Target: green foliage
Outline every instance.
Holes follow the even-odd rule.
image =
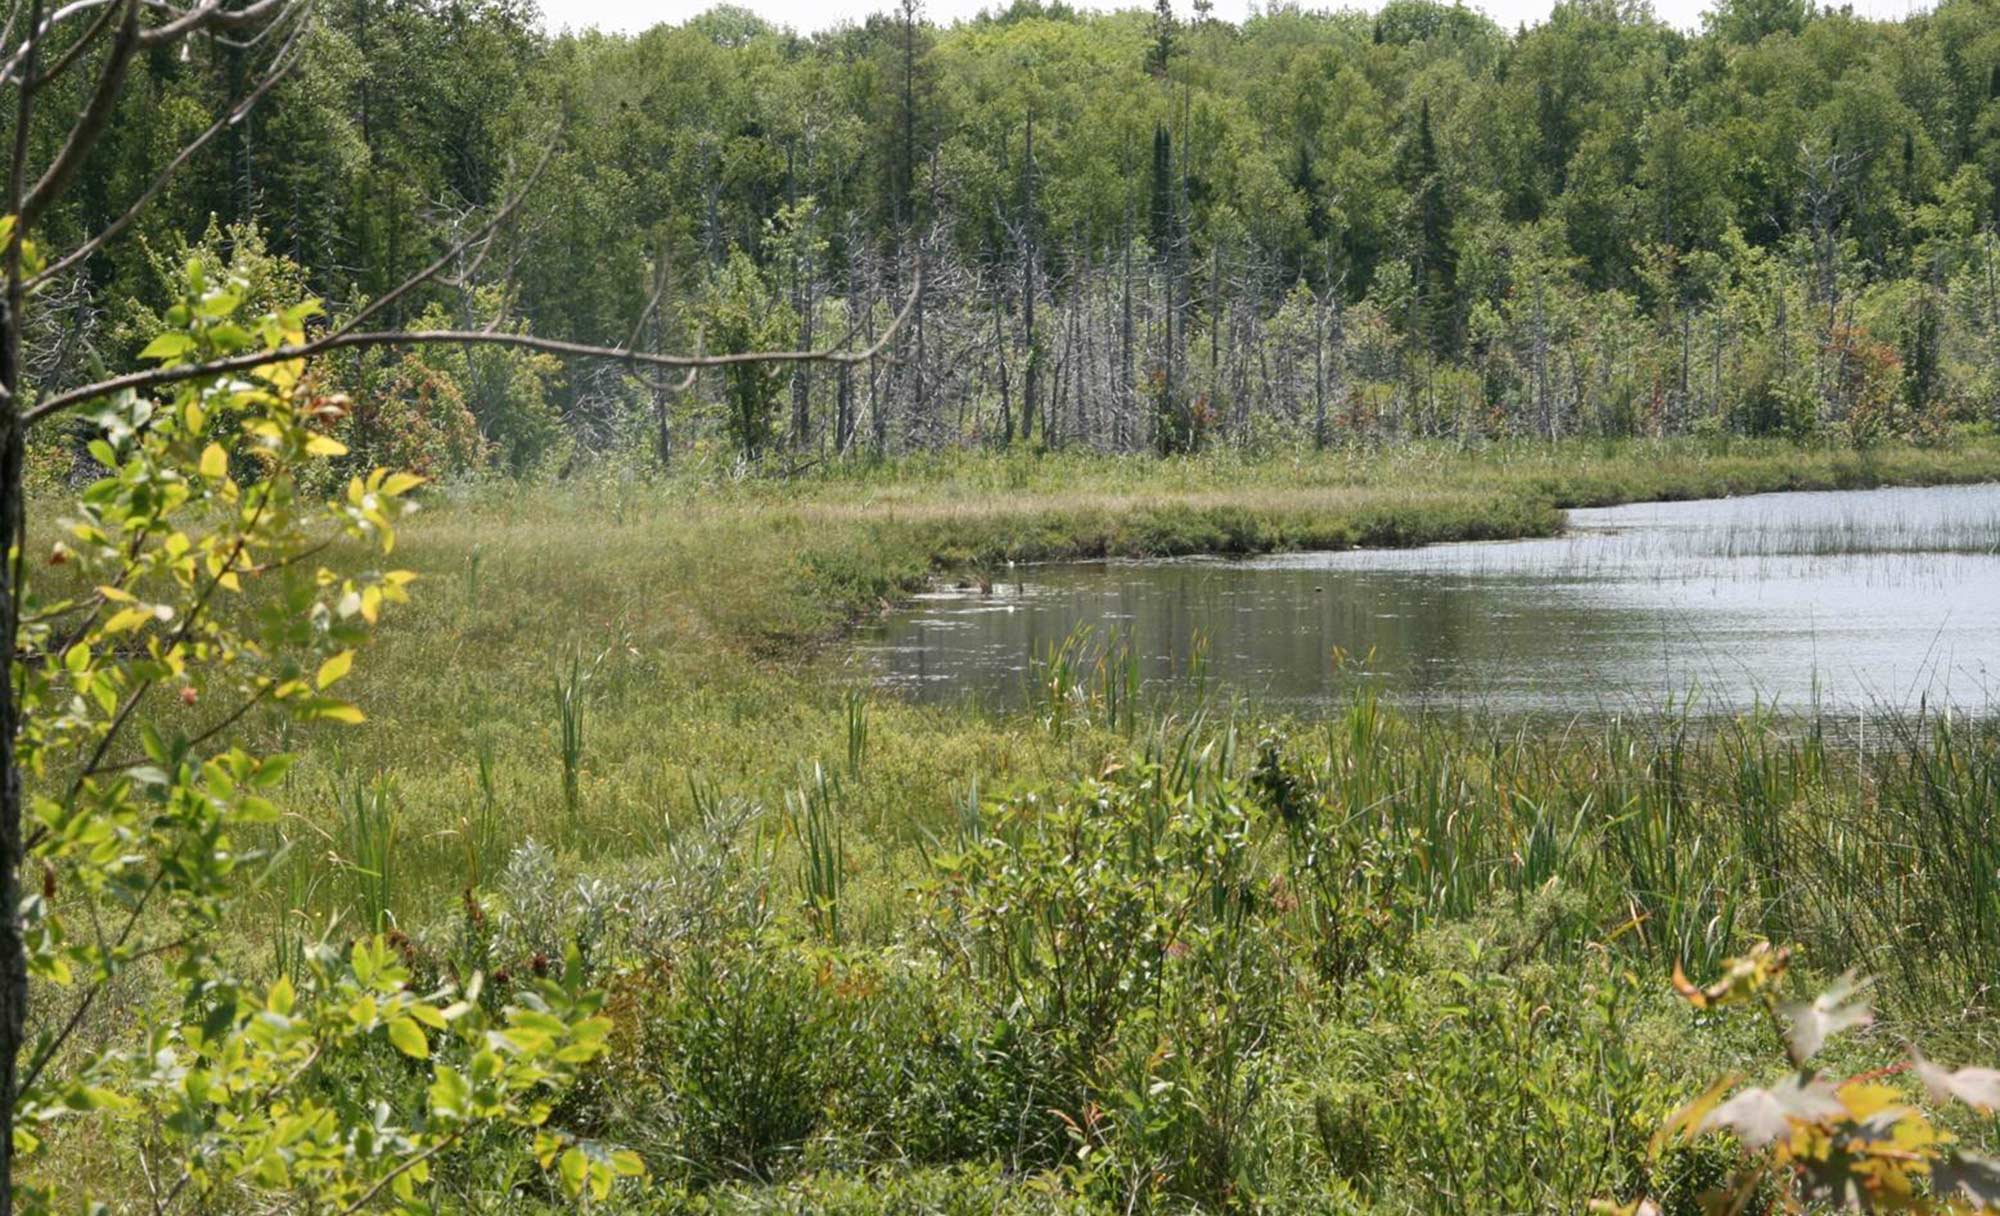
[[[355,893],[353,903],[367,932],[386,933],[392,926],[396,896],[397,818],[394,783],[383,777],[370,784],[357,781],[351,790],[339,795],[342,818],[341,862],[352,879]]]
[[[512,473],[561,471],[594,454],[641,466],[668,417],[680,452],[767,450],[780,434],[829,437],[825,460],[871,447],[983,442],[1030,417],[1047,443],[1183,453],[1213,442],[1254,450],[1278,437],[1364,445],[1435,435],[1829,434],[1865,446],[1905,433],[1933,442],[2000,401],[1989,381],[2000,336],[1990,226],[2000,142],[1991,68],[1994,14],[1972,0],[1893,22],[1776,0],[1724,5],[1691,33],[1633,6],[1565,4],[1520,30],[1423,0],[1378,13],[1261,12],[1237,25],[1141,8],[1102,13],[1028,3],[944,28],[899,9],[850,28],[801,35],[727,9],[638,34],[542,33],[513,0],[318,13],[301,38],[296,71],[156,202],[29,344],[51,384],[139,339],[173,294],[153,263],[179,264],[188,241],[228,260],[252,217],[299,285],[335,301],[376,297],[491,214],[551,144],[550,114],[564,113],[557,150],[509,231],[391,309],[390,323],[500,327],[582,342],[725,351],[784,337],[879,333],[921,252],[932,282],[920,325],[868,377],[733,370],[699,386],[726,408],[703,413],[617,366],[556,369],[524,351],[442,351],[336,378],[358,404],[383,411],[384,460],[442,477],[490,455]],[[238,95],[238,72],[154,68],[120,105],[116,131],[82,181],[92,205],[51,216],[53,248],[138,195],[163,157]],[[1870,343],[1904,350],[1891,395],[1917,403],[1908,419],[1849,393],[1843,355]],[[1303,283],[1330,315],[1303,329],[1285,322],[1288,297]],[[1936,301],[1934,337],[1905,332],[1925,313],[1883,303]],[[79,80],[53,84],[59,111],[83,100]],[[483,448],[467,446],[460,404],[475,418]]]
[[[412,573],[373,566],[345,574],[318,562],[334,540],[375,560],[390,555],[416,475],[379,469],[353,476],[330,502],[307,492],[317,464],[347,454],[324,430],[331,412],[299,361],[272,360],[241,376],[190,376],[161,401],[124,393],[102,408],[89,452],[105,474],[83,491],[49,554],[58,576],[24,602],[23,652],[15,663],[24,723],[20,743],[37,892],[24,907],[31,976],[45,1014],[28,1052],[15,1108],[15,1150],[33,1178],[37,1151],[88,1122],[145,1130],[142,1152],[161,1207],[206,1208],[245,1187],[340,1212],[378,1203],[408,1212],[427,1208],[433,1168],[459,1143],[495,1128],[535,1129],[536,1152],[574,1192],[607,1193],[612,1177],[638,1172],[637,1161],[547,1126],[553,1097],[601,1052],[609,1027],[577,969],[494,1010],[480,1002],[480,977],[419,988],[387,938],[393,839],[387,790],[356,790],[349,839],[371,932],[346,949],[315,945],[267,984],[240,973],[224,933],[294,757],[246,751],[235,739],[238,721],[253,713],[315,731],[362,721],[362,711],[336,691],[387,608],[405,603]],[[193,256],[142,357],[166,369],[300,342],[314,303],[246,314],[259,281]],[[327,1080],[385,1048],[411,1061],[428,1083],[360,1108]],[[107,1043],[77,1036],[112,987],[151,972],[164,997],[137,1010],[129,1033]],[[71,1206],[93,1187],[17,1190],[33,1211]]]
[[[1309,953],[1321,977],[1340,984],[1373,967],[1394,964],[1419,910],[1409,905],[1410,889],[1397,881],[1410,848],[1390,831],[1341,811],[1350,802],[1310,789],[1310,779],[1294,774],[1276,737],[1262,741],[1248,783],[1276,814],[1284,832],[1289,865],[1283,888],[1272,897],[1280,909],[1295,916],[1291,934]]]
[[[356,361],[339,380],[347,405],[334,431],[349,448],[356,464],[371,467],[378,463],[411,470],[431,480],[457,478],[486,464],[486,448],[460,383],[413,352]]]
[[[717,355],[788,348],[797,332],[797,319],[789,304],[774,298],[757,266],[742,250],[733,250],[710,290],[703,318],[703,332],[710,350]],[[744,459],[753,461],[764,455],[776,437],[780,392],[792,373],[785,364],[747,363],[725,368],[724,432]]]
[[[204,282],[239,284],[237,307],[244,316],[259,317],[292,309],[311,297],[307,267],[270,250],[267,234],[255,223],[247,220],[224,225],[211,216],[197,238],[177,237],[159,246],[144,246],[149,292],[122,297],[116,304],[122,315],[115,318],[108,335],[114,343],[137,350],[166,330],[182,328],[171,316],[173,306],[184,304],[190,266],[197,266]]]
[[[580,810],[582,773],[585,745],[585,728],[588,705],[589,679],[596,667],[585,669],[581,653],[572,653],[567,672],[558,672],[554,687],[558,727],[558,746],[561,763],[563,799],[568,816],[573,823]]]
[[[1095,1172],[1097,1184],[1125,1197],[1180,1195],[1213,1200],[1254,1185],[1257,1164],[1243,1135],[1256,1102],[1277,992],[1269,904],[1254,861],[1261,814],[1226,777],[1230,757],[1196,748],[1190,735],[1170,751],[1164,743],[1142,760],[1044,800],[1033,796],[1002,805],[975,820],[961,849],[935,857],[938,931],[999,1008],[1015,1007],[1049,1055],[1044,1093],[1077,1160]]]
[[[702,948],[687,959],[670,995],[658,1007],[638,1013],[646,1040],[636,1048],[648,1083],[663,1086],[659,1116],[668,1121],[675,1154],[701,1173],[767,1179],[797,1157],[816,1126],[828,1077],[829,1012],[813,974],[798,963],[756,951]]]
[[[475,425],[477,438],[469,447],[453,447],[449,454],[461,470],[481,467],[489,455],[500,469],[517,476],[535,474],[564,451],[566,442],[559,407],[564,368],[554,356],[510,348],[436,344],[423,348],[419,365],[458,393]],[[491,328],[527,332],[527,324],[508,317],[508,300],[493,288],[472,292],[455,316],[440,305],[431,306],[415,324],[418,329]]]
[[[1754,1026],[1693,1026],[1669,995],[1627,973],[1713,968],[1757,934],[1781,932],[1833,966],[1868,965],[1894,1018],[1930,1028],[1935,1010],[1975,1007],[1993,962],[1991,817],[1998,736],[1974,723],[1929,721],[1856,752],[1790,718],[1718,723],[1644,716],[1550,732],[1517,723],[1414,718],[1364,698],[1313,721],[1236,710],[1236,728],[1169,701],[1126,702],[1122,662],[1073,664],[1074,710],[1059,734],[1025,713],[939,713],[868,695],[862,764],[849,766],[854,679],[829,631],[942,568],[1005,577],[1007,560],[1538,532],[1553,503],[1991,475],[1990,444],[1872,450],[1720,440],[1296,454],[1253,462],[1222,450],[1189,461],[950,454],[768,482],[688,469],[651,487],[592,477],[564,486],[460,485],[398,531],[395,555],[430,587],[333,688],[370,712],[359,731],[246,717],[244,739],[287,738],[299,760],[263,794],[284,818],[233,840],[240,853],[296,841],[266,891],[224,907],[216,942],[259,1000],[279,973],[305,994],[328,917],[359,933],[387,906],[387,947],[419,997],[484,976],[476,1004],[491,1026],[559,975],[574,942],[580,986],[606,990],[603,1053],[542,1099],[587,1166],[611,1142],[638,1152],[654,1181],[614,1192],[612,1209],[669,1212],[946,1209],[976,1197],[984,1210],[1567,1210],[1607,1192],[1686,1211],[1737,1159],[1725,1136],[1648,1158],[1648,1138],[1679,1100],[1729,1068]],[[504,1211],[570,1211],[560,1180],[523,1151],[532,1136],[503,1123],[467,1132],[435,1159],[419,1199]],[[376,1031],[319,1059],[298,1090],[353,1122],[385,1100],[398,1128],[416,1125],[433,1075]],[[138,1126],[95,1115],[55,1120],[35,1176],[142,1203]],[[392,885],[379,897],[320,858],[355,859],[341,797],[377,773],[395,781]],[[584,793],[573,816],[563,796],[556,685],[574,653],[590,668]],[[79,1034],[130,1043],[123,1018],[177,1002],[160,959],[125,968]],[[1978,1024],[1955,1020],[1939,1056],[1990,1055]],[[547,637],[548,586],[563,587],[573,636]],[[137,715],[165,731],[188,716],[171,696]],[[937,865],[977,849],[977,884]],[[260,970],[285,929],[283,966]],[[432,1030],[433,1059],[461,1050]]]
[[[793,794],[786,796],[792,830],[803,850],[798,883],[806,915],[817,933],[829,945],[838,947],[842,940],[841,897],[847,881],[849,863],[840,816],[844,809],[840,779],[816,764],[811,779]]]

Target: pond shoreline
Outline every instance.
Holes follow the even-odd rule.
[[[1371,547],[1012,563],[1001,573],[933,579],[860,633],[879,680],[929,704],[1017,702],[1037,665],[1114,664],[1130,668],[1128,682],[1172,691],[1191,655],[1215,643],[1201,670],[1236,692],[1297,708],[1326,704],[1355,681],[1330,655],[1370,655],[1397,700],[1508,713],[1602,712],[1608,690],[1627,700],[1672,702],[1699,687],[1727,711],[1773,703],[1861,709],[1934,703],[1990,714],[2000,665],[2000,567],[1990,540],[2000,519],[2000,483],[1984,480],[1943,486],[1794,491],[1598,508],[1594,523],[1536,536],[1395,548]]]

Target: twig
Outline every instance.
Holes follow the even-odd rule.
[[[876,358],[891,342],[912,313],[922,291],[922,279],[913,277],[912,293],[901,312],[873,345],[855,353],[832,347],[801,351],[767,351],[705,356],[664,355],[512,333],[455,330],[336,333],[302,343],[204,362],[130,373],[56,394],[23,413],[24,423],[29,424],[81,403],[122,392],[143,392],[194,379],[244,372],[287,360],[308,358],[341,348],[432,345],[500,345],[574,358],[598,359],[657,367],[700,370],[763,363],[802,363],[861,364]]]
[[[29,279],[26,284],[31,289],[87,259],[127,228],[170,183],[173,177],[206,145],[222,131],[242,121],[273,87],[288,75],[298,61],[298,56],[291,53],[304,27],[301,21],[278,51],[271,70],[257,86],[235,107],[188,144],[164,167],[127,210],[94,236]]]

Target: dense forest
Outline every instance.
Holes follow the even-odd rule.
[[[1222,445],[1722,432],[1916,439],[2000,409],[1991,348],[2000,341],[2000,5],[1963,0],[1890,24],[1793,0],[1729,0],[1691,34],[1661,23],[1643,4],[1566,1],[1543,24],[1508,32],[1469,8],[1394,0],[1375,14],[1273,5],[1241,25],[1160,9],[1100,14],[1032,2],[940,29],[915,4],[807,38],[728,6],[638,36],[543,31],[535,9],[516,0],[342,0],[266,38],[143,58],[51,233],[94,233],[147,193],[163,159],[222,115],[233,116],[97,260],[52,276],[28,356],[45,393],[127,362],[158,320],[189,243],[282,296],[315,293],[338,318],[397,284],[520,197],[496,241],[389,310],[401,325],[491,328],[653,351],[865,346],[907,307],[892,349],[862,367],[730,368],[686,385],[512,350],[356,356],[320,370],[367,405],[343,425],[360,458],[444,475],[473,469],[558,470],[600,453],[648,463],[690,453],[791,462],[972,444],[1175,451]],[[88,79],[55,81],[51,109],[81,103]],[[286,70],[269,92],[252,91],[272,61]],[[60,445],[37,468],[65,471]]]

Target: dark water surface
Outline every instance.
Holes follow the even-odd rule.
[[[1249,560],[1194,559],[1031,566],[999,572],[992,590],[935,591],[885,619],[862,642],[883,683],[921,700],[1020,705],[1041,662],[1080,626],[1092,632],[1091,654],[1100,653],[1114,628],[1130,647],[1142,683],[1153,692],[1192,682],[1297,710],[1349,694],[1357,680],[1373,681],[1395,702],[1474,709],[1570,712],[1658,707],[1664,698],[1695,695],[1705,708],[1847,709],[1949,705],[1983,713],[2000,703],[2000,484],[1963,487],[1789,494],[1572,511],[1567,534],[1553,539],[1283,555]]]

